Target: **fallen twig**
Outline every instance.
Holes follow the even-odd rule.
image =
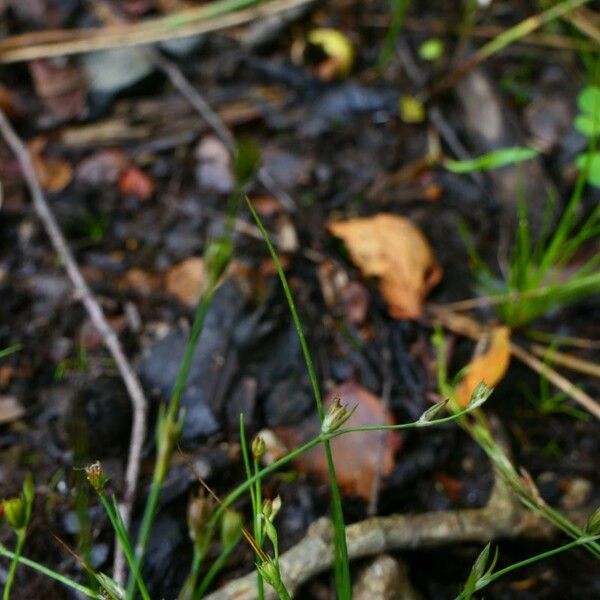
[[[235,148],[235,138],[221,118],[187,79],[176,64],[164,56],[154,48],[146,49],[153,61],[167,76],[175,88],[187,99],[190,104],[209,125],[231,153]],[[280,202],[284,208],[290,212],[296,212],[296,206],[293,200],[265,167],[261,167],[257,175],[258,179]]]
[[[81,301],[94,325],[102,337],[104,343],[116,364],[130,397],[132,408],[132,422],[131,437],[125,479],[125,491],[121,505],[122,518],[127,528],[130,522],[132,508],[136,493],[143,444],[146,436],[146,421],[148,405],[144,392],[136,375],[123,351],[117,336],[107,320],[100,305],[92,293],[82,274],[63,234],[47,202],[34,169],[28,149],[13,128],[3,111],[0,109],[0,132],[18,160],[32,199],[34,208],[75,289],[77,298]]]
[[[177,64],[166,57],[154,48],[146,48],[146,52],[156,66],[168,77],[172,84],[189,103],[200,116],[211,128],[231,153],[235,150],[235,138],[218,113],[208,104],[204,98],[182,73]],[[278,199],[284,208],[290,212],[296,212],[296,206],[293,200],[266,168],[261,167],[257,176],[259,181]],[[313,2],[315,0],[285,0],[287,1],[273,4],[278,4],[279,8],[271,12],[278,12]],[[123,17],[109,13],[108,18],[117,19],[124,24]]]
[[[314,0],[275,0],[233,12],[225,12],[226,6],[204,5],[153,19],[147,19],[138,23],[96,28],[53,30],[22,34],[6,38],[0,42],[0,62],[5,63],[76,54],[118,47],[134,46],[187,37],[241,25],[254,20],[305,4]],[[218,13],[217,8],[221,8],[223,14]],[[246,7],[252,2],[245,2]]]
[[[386,552],[438,546],[451,543],[470,542],[485,542],[500,538],[514,538],[522,535],[539,538],[549,535],[553,529],[545,520],[525,509],[500,477],[497,476],[488,504],[483,508],[454,510],[371,518],[347,527],[348,550],[350,559],[357,559]],[[314,576],[331,568],[333,564],[333,530],[329,519],[321,518],[311,526],[305,538],[281,556],[280,565],[284,583],[291,592]],[[206,600],[254,600],[256,596],[256,575],[252,573],[233,581],[206,597]]]
[[[495,54],[554,20],[565,16],[569,12],[590,2],[590,0],[564,0],[540,13],[527,18],[514,26],[507,29],[490,41],[485,44],[456,66],[456,69],[440,79],[424,92],[422,98],[427,100],[436,95],[446,91],[453,87],[464,77],[480,64]]]
[[[571,370],[579,372],[596,378],[600,378],[600,365],[596,363],[580,358],[572,354],[558,351],[551,347],[538,344],[532,344],[531,349],[532,353],[538,357],[553,364],[565,367]]]
[[[594,21],[595,13],[585,8],[581,8],[576,11],[564,15],[563,19],[568,22],[589,38],[595,45],[595,50],[598,51],[598,44],[600,44],[600,30]]]

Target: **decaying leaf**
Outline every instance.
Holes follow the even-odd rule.
[[[119,289],[134,290],[139,294],[148,295],[157,290],[162,284],[162,279],[160,275],[144,271],[144,270],[135,267],[130,269],[119,279],[118,283]]]
[[[82,117],[87,114],[87,86],[85,78],[78,67],[67,60],[60,58],[54,59],[42,59],[34,60],[28,63],[35,91],[42,101],[47,111],[54,117],[62,120]]]
[[[120,174],[118,182],[119,189],[122,194],[126,196],[131,196],[143,201],[151,199],[154,194],[156,186],[152,177],[134,165],[128,167]]]
[[[13,396],[0,396],[0,424],[6,424],[17,420],[24,416],[25,412],[24,408],[17,398]]]
[[[77,181],[91,185],[99,186],[104,185],[114,185],[118,180],[120,175],[126,168],[129,164],[129,160],[126,154],[118,148],[105,148],[91,154],[79,162],[76,169],[76,177]]]
[[[167,292],[175,296],[184,304],[190,306],[194,306],[198,301],[200,297],[204,278],[204,263],[202,259],[197,257],[193,257],[185,260],[172,267],[166,275],[165,280]]]
[[[372,217],[351,219],[346,221],[332,223],[327,227],[333,235],[344,240],[352,258],[364,275],[378,277],[380,290],[389,306],[389,313],[396,318],[414,319],[421,315],[423,302],[427,294],[441,279],[442,271],[425,236],[409,219],[393,214],[382,213]]]
[[[37,137],[30,141],[28,145],[33,166],[42,188],[48,192],[59,192],[68,186],[73,177],[73,170],[69,163],[63,160],[43,155],[47,142],[43,137]]]
[[[0,109],[6,114],[9,119],[14,120],[22,117],[24,115],[18,99],[14,92],[4,85],[0,83]]]
[[[508,368],[510,360],[510,329],[506,327],[494,327],[490,333],[489,339],[486,350],[473,358],[468,366],[465,376],[458,385],[455,391],[456,398],[462,408],[467,406],[477,385],[483,382],[489,386],[494,386],[502,379]]]
[[[384,478],[390,474],[394,466],[396,453],[400,446],[400,437],[397,431],[386,432],[369,431],[345,434],[333,439],[331,443],[338,482],[345,493],[350,496],[359,496],[368,500],[372,492],[372,486],[378,470]],[[337,398],[350,409],[356,406],[356,410],[344,427],[352,427],[394,424],[393,416],[384,406],[381,400],[361,385],[353,381],[349,381],[334,388],[325,399],[325,411],[329,408]],[[324,449],[320,446],[299,457],[294,464],[299,470],[325,482],[329,480]],[[303,423],[295,427],[277,428],[277,434],[288,447],[295,447],[306,441],[318,432],[319,424],[315,423]],[[384,435],[384,448],[380,457],[379,442]]]
[[[320,263],[317,272],[323,297],[328,308],[334,315],[341,315],[350,323],[357,325],[363,324],[367,317],[370,300],[368,291],[360,282],[351,280],[341,265],[334,261],[327,259]]]

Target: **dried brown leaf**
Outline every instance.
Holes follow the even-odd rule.
[[[71,166],[67,161],[53,157],[45,156],[43,152],[46,146],[46,140],[40,137],[32,139],[28,144],[33,166],[42,188],[48,192],[59,192],[68,186],[72,180],[73,176],[73,170]]]
[[[380,290],[388,304],[390,313],[394,318],[415,319],[421,315],[423,302],[428,293],[441,279],[442,271],[424,234],[409,219],[393,214],[382,213],[372,217],[351,219],[346,221],[332,223],[327,227],[333,235],[343,239],[353,260],[365,276],[378,277]]]

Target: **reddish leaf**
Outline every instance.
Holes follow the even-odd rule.
[[[121,174],[119,178],[119,189],[122,194],[126,196],[132,196],[142,201],[147,201],[153,197],[155,190],[155,182],[149,175],[135,166],[128,166]]]
[[[367,500],[371,497],[373,483],[379,470],[383,477],[390,474],[394,466],[395,455],[400,446],[400,437],[398,432],[384,432],[371,431],[346,434],[331,440],[338,482],[347,495],[359,496]],[[328,395],[325,401],[326,410],[338,396],[343,403],[351,407],[357,407],[351,419],[344,426],[351,427],[394,424],[393,416],[383,405],[380,399],[355,381],[349,381],[334,388]],[[298,469],[317,478],[324,482],[328,481],[326,458],[322,447],[318,447],[298,458],[295,464]],[[305,423],[296,428],[280,428],[276,431],[283,441],[290,447],[299,445],[317,433],[319,424],[312,424],[312,432],[309,425]],[[384,440],[383,455],[379,455],[379,442],[383,436]]]

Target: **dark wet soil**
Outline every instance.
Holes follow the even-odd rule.
[[[379,397],[389,388],[389,406],[398,422],[416,419],[429,405],[435,386],[429,322],[392,320],[374,282],[364,281],[339,243],[325,232],[329,219],[389,212],[407,216],[423,229],[444,269],[444,279],[429,298],[438,303],[472,297],[476,292],[458,222],[467,224],[482,255],[496,260],[503,224],[514,218],[514,190],[505,170],[473,177],[453,175],[434,167],[411,168],[427,153],[428,135],[441,134],[444,151],[453,154],[439,121],[405,124],[398,115],[398,99],[441,77],[458,45],[455,36],[442,36],[447,50],[438,64],[418,59],[417,48],[430,35],[408,25],[398,50],[383,69],[375,69],[388,19],[387,2],[333,2],[278,25],[271,37],[250,43],[251,27],[210,35],[174,60],[239,137],[251,138],[260,148],[265,166],[294,200],[294,212],[284,207],[264,219],[271,232],[280,233],[284,223],[296,233],[298,246],[285,254],[287,270],[324,389],[354,379]],[[195,147],[210,134],[208,127],[155,69],[115,90],[101,81],[88,89],[81,114],[66,119],[52,112],[34,87],[26,64],[0,67],[0,81],[14,93],[21,116],[15,123],[25,140],[42,134],[49,140],[44,154],[65,161],[76,171],[70,185],[47,196],[82,269],[133,362],[153,403],[150,431],[160,402],[172,388],[194,309],[165,290],[164,277],[179,262],[202,253],[206,240],[223,230],[226,208],[222,171],[201,170]],[[0,360],[0,398],[17,398],[25,414],[0,425],[0,484],[4,498],[17,493],[26,470],[33,472],[38,494],[26,555],[67,573],[79,572],[76,562],[54,537],[77,549],[81,526],[77,511],[90,511],[93,565],[108,571],[112,558],[112,537],[107,521],[76,468],[100,458],[118,495],[122,488],[131,417],[127,395],[115,368],[80,304],[32,209],[14,157],[0,144],[3,201],[0,211],[0,349],[19,343],[22,350]],[[243,479],[237,421],[243,411],[250,435],[265,427],[293,426],[315,413],[310,386],[289,312],[262,240],[238,227],[235,234],[235,272],[219,290],[211,307],[182,402],[188,411],[181,447],[212,488],[223,496]],[[573,184],[571,159],[584,146],[571,127],[576,92],[589,80],[584,63],[576,53],[519,45],[484,64],[474,75],[486,82],[502,123],[502,139],[481,139],[476,115],[458,86],[431,101],[451,135],[472,155],[545,135],[551,142],[527,184],[566,199]],[[539,410],[540,377],[515,363],[486,407],[500,418],[517,463],[527,469],[548,502],[560,506],[575,481],[587,492],[580,505],[593,505],[599,489],[597,423],[569,401],[551,413]],[[481,451],[463,432],[452,426],[406,433],[378,501],[378,514],[484,506],[494,477]],[[166,483],[144,573],[155,597],[174,598],[192,557],[185,516],[187,502],[198,483],[179,457]],[[510,574],[486,590],[486,598],[591,598],[600,596],[596,562],[581,549]],[[481,547],[464,544],[401,553],[413,584],[425,599],[451,598],[459,589]],[[326,486],[290,471],[265,483],[267,495],[282,494],[279,535],[284,550],[302,538],[309,524],[329,510]],[[351,75],[340,80],[320,81],[309,63],[293,64],[289,48],[315,26],[332,26],[349,33],[358,53]],[[368,291],[369,313],[359,328],[333,312],[325,303],[318,276],[319,265],[331,259]],[[126,192],[103,172],[93,181],[80,174],[81,164],[106,148],[116,148],[151,179],[156,191],[147,198]],[[551,333],[598,340],[598,298],[541,318],[533,327]],[[38,20],[53,2],[41,0],[29,16],[15,8],[16,2],[0,3],[3,33],[41,29]],[[68,598],[70,594],[41,576],[21,570],[14,598]],[[541,542],[499,539],[501,567],[560,544],[560,536]],[[456,2],[415,3],[411,16],[433,22],[461,22]],[[507,26],[538,10],[533,2],[503,3],[481,19]],[[235,552],[219,584],[248,571],[253,562],[250,550],[244,547]],[[332,597],[330,575],[305,585],[299,598]],[[58,16],[57,26],[80,24],[91,18],[84,3],[72,2],[73,10]],[[153,464],[153,435],[147,441],[135,528]],[[472,343],[452,337],[454,369],[466,364],[473,350]],[[348,522],[367,517],[363,499],[345,498]],[[600,388],[596,380],[568,374],[594,398]],[[545,192],[531,191],[528,200],[535,215]],[[248,191],[255,199],[271,193],[256,182]],[[592,190],[584,196],[585,207],[599,200]],[[580,353],[589,360],[598,360],[598,349]],[[3,528],[1,540],[11,546],[11,533]],[[477,315],[483,322],[495,319],[490,311]],[[486,95],[470,102],[491,103]]]

